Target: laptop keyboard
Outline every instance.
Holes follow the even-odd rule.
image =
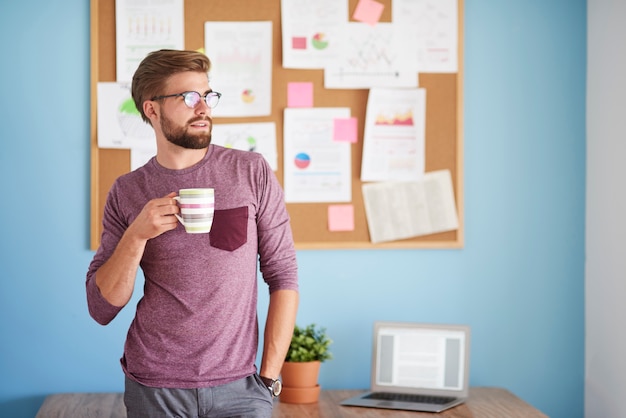
[[[429,395],[409,394],[397,393],[374,392],[364,397],[367,399],[385,400],[392,401],[400,401],[416,403],[443,404],[448,403],[456,399],[453,397],[435,396]]]

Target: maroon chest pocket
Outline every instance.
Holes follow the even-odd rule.
[[[222,210],[215,210],[213,222],[209,235],[210,239],[210,246],[228,251],[233,251],[237,249],[247,242],[248,206]]]

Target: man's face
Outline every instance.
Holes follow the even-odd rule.
[[[189,149],[202,149],[208,147],[211,141],[212,122],[210,116],[200,116],[194,117],[183,124],[178,124],[164,113],[161,119],[161,129],[166,139],[173,144]],[[195,126],[204,125],[208,128],[201,130],[195,129]]]
[[[185,103],[183,97],[179,96],[165,99],[162,108],[160,126],[162,133],[169,142],[178,146],[189,149],[202,149],[208,147],[211,141],[212,124],[211,111],[202,97],[194,108],[189,108]],[[175,94],[190,91],[196,91],[202,95],[210,91],[206,74],[198,72],[187,72],[174,75],[168,81],[164,95]]]

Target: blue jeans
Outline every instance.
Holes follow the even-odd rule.
[[[215,387],[192,389],[153,388],[142,385],[126,377],[124,399],[128,418],[211,418],[216,417],[271,418],[273,406],[271,393],[256,374],[231,383]]]

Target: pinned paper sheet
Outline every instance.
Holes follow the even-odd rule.
[[[354,205],[330,205],[328,208],[328,225],[329,231],[354,231]]]
[[[353,143],[357,143],[357,120],[354,116],[350,118],[340,118],[334,119],[333,128],[333,141],[343,141]]]
[[[283,184],[286,203],[348,203],[352,201],[352,148],[350,143],[333,141],[333,120],[350,117],[350,108],[344,107],[291,108],[287,107],[283,112]]]
[[[313,107],[313,83],[309,82],[288,82],[288,107],[297,108],[303,108]]]
[[[373,0],[360,0],[354,12],[353,17],[356,21],[360,21],[368,24],[374,26],[379,22],[384,6],[383,4]]]
[[[450,170],[439,170],[425,173],[421,181],[387,182],[379,182],[363,184],[362,188],[365,209],[369,232],[372,243],[396,240],[458,229],[459,225]]]

